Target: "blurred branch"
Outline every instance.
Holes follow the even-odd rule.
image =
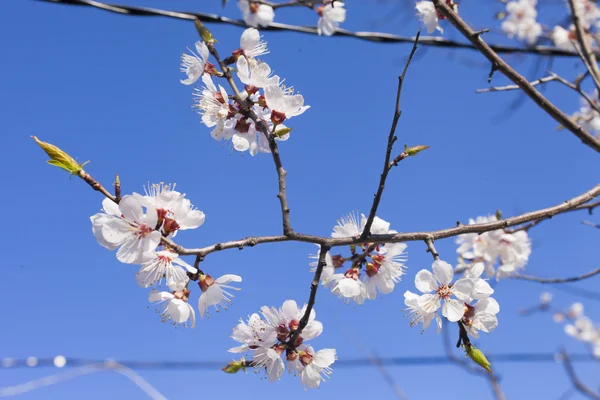
[[[488,372],[468,362],[463,358],[458,357],[454,352],[451,344],[447,324],[443,324],[443,343],[447,359],[472,374],[480,376],[488,379],[495,399],[498,400],[504,400],[505,398],[497,377],[494,373]]]
[[[570,358],[564,348],[560,353],[561,360],[565,368],[565,370],[574,387],[583,395],[591,399],[596,400],[600,400],[600,394],[594,392],[581,381],[576,374],[571,362]]]
[[[564,278],[543,278],[525,275],[517,275],[512,278],[514,279],[523,280],[537,282],[545,284],[560,283],[565,283],[578,281],[586,279],[594,276],[600,273],[600,268],[594,270],[579,276]]]
[[[71,370],[37,379],[18,385],[0,388],[0,397],[10,397],[23,394],[45,387],[53,385],[83,376],[105,371],[112,371],[124,376],[146,393],[151,398],[155,400],[166,400],[166,398],[148,382],[128,367],[113,361],[107,361],[81,366]]]

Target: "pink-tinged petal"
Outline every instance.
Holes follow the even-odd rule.
[[[178,220],[179,225],[181,230],[189,229],[193,229],[197,228],[203,224],[205,220],[205,215],[202,211],[198,210],[191,210],[181,219]]]
[[[110,220],[116,218],[110,215],[102,213],[98,213],[90,217],[92,224],[92,229],[93,233],[97,240],[100,245],[110,250],[114,250],[118,247],[118,243],[113,243],[105,239],[103,232],[103,226]]]
[[[480,329],[485,332],[489,333],[495,329],[498,325],[498,320],[496,316],[492,314],[486,313],[482,313],[478,315],[477,315],[476,319],[478,324],[481,324]]]
[[[302,337],[305,341],[313,339],[317,337],[321,334],[323,330],[323,326],[321,322],[317,321],[312,321],[311,323],[307,324],[307,325],[302,332]]]
[[[336,349],[320,349],[314,356],[313,362],[321,368],[328,367],[335,362],[336,358]]]
[[[468,277],[473,279],[480,278],[483,273],[485,268],[484,263],[480,262],[477,262],[473,264],[473,266],[469,269],[468,273]]]
[[[167,312],[173,321],[177,323],[184,323],[189,319],[190,315],[190,309],[187,303],[182,300],[178,299],[172,299],[167,306]]]
[[[465,312],[465,307],[464,302],[453,299],[448,299],[444,301],[442,309],[442,315],[446,317],[450,322],[456,322],[460,320],[463,316]]]
[[[482,279],[479,279],[474,282],[473,291],[471,295],[472,298],[477,300],[489,297],[490,295],[494,293],[494,289],[490,286],[488,282]]]
[[[260,40],[260,35],[258,30],[254,28],[247,28],[242,34],[240,40],[240,47],[244,50],[250,50],[259,44]]]
[[[238,282],[236,283],[242,282],[242,277],[237,275],[231,274],[225,274],[215,280],[215,283],[219,284],[224,285],[228,284],[232,282]]]
[[[205,62],[208,60],[209,56],[209,52],[208,48],[204,42],[198,41],[195,44],[196,50],[201,59]]]
[[[338,282],[337,286],[332,289],[338,291],[343,297],[350,298],[361,295],[361,289],[360,284],[356,281],[352,279],[347,278],[343,278]]]
[[[440,308],[441,302],[440,298],[436,295],[432,294],[424,294],[418,297],[417,306],[427,313],[434,313]]]
[[[235,133],[232,137],[232,142],[233,146],[236,151],[245,151],[249,149],[250,147],[250,141],[248,137]]]
[[[144,213],[143,212],[141,203],[135,197],[130,195],[125,195],[121,200],[119,204],[119,208],[122,215],[127,219],[131,221],[138,222],[142,221]]]
[[[431,272],[427,270],[421,270],[416,274],[415,279],[415,285],[417,289],[423,293],[428,293],[436,291],[438,289],[438,285]]]
[[[437,313],[436,315],[435,313],[435,317],[437,328],[437,332],[435,333],[439,334],[441,332],[442,326],[442,320]]]
[[[104,211],[108,214],[116,216],[120,216],[121,214],[118,204],[107,198],[105,198],[102,202],[102,204]]]
[[[449,285],[453,278],[454,273],[451,265],[446,262],[439,260],[435,260],[432,265],[433,275],[437,281],[444,285]]]
[[[394,281],[388,276],[383,277],[383,275],[376,280],[377,287],[379,291],[383,294],[387,294],[391,293],[394,289],[395,285]]]
[[[152,302],[158,302],[170,300],[174,298],[173,294],[169,292],[161,292],[154,290],[152,290],[149,295],[149,301]]]
[[[298,318],[299,311],[297,305],[297,303],[293,300],[286,300],[283,304],[281,309],[281,313],[283,317],[290,321]]]
[[[457,298],[463,301],[469,301],[471,297],[472,291],[473,293],[474,284],[473,280],[466,278],[461,278],[452,286],[453,293]]]
[[[497,301],[494,299],[490,297],[491,298],[486,298],[478,301],[474,306],[476,313],[481,312],[483,313],[496,314],[500,312],[500,307]]]

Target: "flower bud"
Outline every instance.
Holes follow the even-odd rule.
[[[473,346],[466,346],[466,353],[475,363],[479,365],[483,368],[490,372],[494,372],[490,369],[491,364],[486,358],[483,352]]]
[[[195,19],[194,22],[196,28],[199,34],[202,39],[207,45],[212,44],[213,44],[218,41],[213,37],[211,32],[204,25],[199,19]]]
[[[47,162],[52,165],[60,168],[72,174],[78,175],[81,170],[83,166],[88,163],[79,164],[68,154],[59,148],[49,143],[41,141],[35,136],[31,136],[34,140],[46,153],[50,158]]]
[[[286,118],[286,114],[275,110],[272,110],[271,115],[271,122],[275,125],[281,124]]]
[[[406,145],[405,144],[404,151],[408,156],[414,156],[420,152],[429,148],[429,146],[423,145],[419,145],[411,147],[409,147]]]
[[[242,371],[246,372],[246,363],[244,358],[243,358],[238,361],[233,361],[229,363],[224,367],[221,370],[225,372],[231,374],[237,373],[240,370],[244,370]]]

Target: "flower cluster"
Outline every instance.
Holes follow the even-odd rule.
[[[564,327],[564,329],[566,334],[588,345],[595,357],[600,358],[600,325],[595,325],[590,318],[584,314],[584,306],[580,303],[573,303],[566,312],[554,312],[553,319],[557,322],[569,321]]]
[[[498,323],[496,315],[499,311],[499,305],[491,296],[494,291],[486,281],[480,278],[484,267],[480,264],[472,269],[463,277],[452,283],[454,272],[451,265],[441,260],[435,260],[432,265],[433,274],[427,270],[420,270],[415,277],[415,286],[423,294],[419,295],[407,290],[404,295],[411,326],[422,323],[424,331],[435,318],[439,334],[442,324],[442,320],[437,312],[442,307],[442,316],[452,323],[460,321],[471,336],[478,337],[478,331],[489,333],[497,327]]]
[[[317,27],[319,35],[324,35],[329,36],[333,35],[341,23],[345,21],[346,15],[345,4],[338,0],[324,0],[321,2],[315,2],[322,4],[315,9],[319,17]],[[273,22],[275,15],[273,7],[267,4],[264,4],[250,0],[238,0],[238,6],[242,13],[244,22],[248,25],[255,28],[260,27],[267,27]]]
[[[118,249],[116,255],[118,260],[124,263],[141,265],[136,277],[137,284],[144,288],[152,288],[148,301],[157,304],[157,310],[163,321],[171,321],[175,324],[187,325],[189,319],[191,327],[195,327],[195,311],[188,303],[190,291],[188,287],[191,276],[198,281],[202,293],[199,299],[198,306],[202,318],[209,306],[226,307],[231,301],[232,295],[223,289],[240,290],[227,285],[232,282],[241,282],[241,277],[234,275],[225,275],[215,280],[182,260],[174,250],[161,244],[163,237],[167,238],[175,236],[179,230],[196,229],[204,223],[205,217],[203,212],[195,208],[185,196],[170,186],[161,183],[148,186],[145,196],[135,193],[123,197],[117,204],[109,199],[102,201],[103,212],[95,214],[91,218],[93,232],[99,244],[110,250]],[[166,286],[167,291],[156,290],[160,286]]]
[[[422,1],[418,1],[415,6],[419,20],[424,24],[429,34],[437,30],[441,33],[443,33],[443,28],[439,25],[439,21],[445,19],[445,16],[436,10],[435,5],[429,0]],[[445,0],[447,5],[452,7],[453,10],[457,12],[458,8],[458,4],[451,0]]]
[[[251,365],[257,368],[264,369],[269,381],[275,381],[280,379],[287,366],[289,372],[299,376],[305,388],[318,388],[321,382],[333,372],[331,366],[336,358],[336,349],[325,349],[315,352],[313,348],[304,343],[321,335],[324,326],[315,319],[316,313],[312,308],[306,326],[299,332],[301,319],[307,311],[307,305],[299,309],[296,302],[292,300],[286,300],[280,309],[272,307],[263,306],[259,312],[251,315],[245,323],[242,319],[233,330],[231,337],[242,345],[229,349],[233,353],[253,352]]]
[[[516,37],[519,40],[524,41],[530,45],[534,44],[542,33],[542,26],[536,21],[537,15],[536,6],[538,0],[519,0],[515,1],[511,1],[506,4],[506,17],[501,26],[503,32],[510,38]]]
[[[321,275],[321,284],[330,288],[332,292],[345,301],[353,301],[357,304],[363,304],[366,299],[373,300],[377,299],[377,293],[390,294],[404,273],[406,258],[405,250],[407,246],[403,243],[383,244],[385,245],[366,244],[355,246],[350,246],[350,253],[347,257],[340,254],[332,255],[328,252],[326,256],[326,262]],[[359,236],[363,232],[367,219],[363,214],[358,223],[358,215],[351,213],[347,217],[340,219],[331,236],[335,238],[352,237]],[[389,228],[391,224],[375,216],[371,229],[371,234],[380,234],[397,233]],[[313,272],[316,268],[318,261],[310,263]],[[311,258],[318,259],[318,255],[310,255]],[[344,272],[335,273],[339,269]],[[344,271],[342,267],[349,268]]]
[[[499,229],[480,234],[474,233],[460,234],[455,241],[459,246],[457,250],[459,257],[459,269],[470,269],[477,265],[482,264],[488,277],[494,276],[498,279],[513,275],[526,266],[531,252],[531,242],[526,230],[521,230],[511,233]],[[493,222],[498,220],[497,216],[488,215],[469,220],[469,225]]]
[[[237,76],[244,86],[244,90],[231,101],[228,93],[221,85],[217,87],[213,81],[213,76],[222,76],[208,60],[209,52],[207,45],[200,41],[196,42],[197,54],[182,54],[182,71],[186,73],[187,79],[182,80],[182,84],[191,85],[201,79],[205,86],[194,89],[194,107],[201,116],[202,121],[208,128],[213,128],[211,135],[215,140],[230,140],[234,149],[241,152],[248,151],[254,156],[259,152],[271,153],[269,139],[284,141],[288,139],[291,128],[286,127],[283,122],[303,113],[310,107],[305,105],[303,96],[294,92],[293,88],[285,86],[279,76],[273,74],[269,65],[255,57],[269,53],[267,46],[256,29],[250,28],[243,32],[240,41],[240,48],[224,61],[229,64],[236,64]]]

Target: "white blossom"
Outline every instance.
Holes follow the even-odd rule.
[[[153,303],[157,303],[157,311],[161,316],[163,322],[173,321],[173,324],[187,326],[188,318],[193,329],[195,326],[195,313],[192,307],[188,303],[189,291],[184,289],[183,291],[167,292],[161,292],[154,290],[152,290],[149,296],[149,301]]]
[[[422,331],[428,328],[435,317],[437,328],[437,333],[441,332],[442,324],[441,317],[435,312],[429,312],[423,309],[419,302],[421,296],[418,295],[407,290],[404,294],[406,309],[404,310],[410,318],[410,326],[412,327],[422,323]]]
[[[255,3],[251,3],[247,0],[238,0],[238,6],[243,14],[243,18],[244,22],[250,26],[254,27],[263,26],[269,26],[273,22],[274,18],[274,11],[272,7],[268,5]]]
[[[168,250],[154,251],[144,253],[142,265],[136,276],[136,280],[139,286],[146,288],[156,284],[160,284],[166,278],[166,283],[170,290],[175,291],[182,291],[189,280],[187,272],[196,273],[197,269],[191,266],[177,256],[178,254]]]
[[[322,349],[315,353],[313,348],[310,346],[301,346],[299,349],[299,360],[304,368],[302,370],[300,374],[300,378],[305,388],[319,388],[321,381],[325,381],[334,370],[330,367],[336,360],[336,349]]]
[[[236,63],[238,77],[244,84],[254,86],[258,88],[264,88],[270,85],[279,85],[280,78],[276,75],[272,75],[272,71],[269,65],[265,62],[257,59],[247,58],[243,56],[239,56]]]
[[[486,298],[492,295],[494,291],[486,280],[481,278],[485,268],[483,262],[479,262],[474,264],[470,269],[465,272],[465,278],[470,278],[473,282],[473,289],[470,298],[466,301],[469,303],[473,300],[478,300]]]
[[[240,342],[243,345],[229,349],[228,351],[234,353],[241,353],[261,347],[270,347],[276,343],[277,339],[277,332],[271,329],[267,329],[267,325],[264,320],[261,319],[259,314],[255,313],[248,318],[248,322],[246,323],[241,319],[239,323],[233,330],[231,337],[236,341]]]
[[[209,58],[209,51],[205,43],[201,41],[196,41],[195,47],[198,54],[193,53],[190,49],[191,55],[183,53],[181,57],[181,72],[183,72],[187,75],[187,79],[181,80],[181,83],[188,85],[194,84],[204,73],[206,64]]]
[[[260,34],[258,30],[254,28],[247,28],[242,34],[240,40],[240,47],[243,52],[243,56],[253,58],[269,53],[267,47],[267,43],[261,40]]]
[[[281,85],[267,85],[264,90],[266,104],[272,111],[276,111],[284,115],[284,119],[288,119],[303,114],[311,106],[305,106],[303,96],[299,94],[294,94],[292,88],[282,88]]]
[[[339,1],[331,1],[318,8],[317,11],[319,18],[317,26],[318,34],[329,36],[333,35],[341,23],[345,21],[346,15],[346,11],[344,8],[344,3]]]
[[[407,246],[403,243],[392,243],[384,246],[372,256],[372,262],[367,264],[363,281],[366,286],[367,297],[371,300],[375,299],[378,291],[383,294],[388,294],[392,292],[396,284],[401,280],[401,276],[404,275],[406,256],[404,252]]]
[[[331,285],[331,292],[340,298],[346,301],[352,300],[357,304],[362,305],[367,297],[367,289],[365,283],[359,279],[360,277],[360,271],[356,268],[351,268],[344,273],[333,274],[324,284],[326,286]]]
[[[503,22],[501,26],[502,30],[510,38],[517,37],[518,40],[526,41],[530,45],[534,44],[542,33],[542,28],[540,24],[536,22],[537,12],[535,8],[537,0],[519,0],[508,2],[506,6],[507,17]]]
[[[155,250],[161,241],[161,233],[155,230],[158,221],[157,212],[151,205],[147,205],[145,213],[142,205],[136,197],[129,195],[122,197],[117,208],[103,201],[104,208],[107,213],[103,214],[97,214],[91,217],[93,231],[99,243],[110,250],[118,248],[117,259],[124,263],[137,264],[141,263],[145,252]]]
[[[496,315],[500,310],[499,305],[495,299],[490,297],[477,301],[473,306],[466,304],[465,305],[467,309],[462,319],[462,323],[466,328],[469,334],[474,337],[479,337],[479,331],[489,333],[497,327],[498,323]]]
[[[211,76],[206,74],[201,77],[205,85],[203,88],[195,88],[194,96],[196,97],[195,104],[194,106],[198,109],[198,113],[201,115],[202,121],[207,127],[213,127],[219,124],[224,124],[229,117],[230,111],[230,105],[228,99],[228,95],[226,91],[220,84],[217,90],[217,88],[213,82]]]
[[[467,278],[461,278],[453,284],[451,284],[453,277],[453,268],[447,263],[440,260],[435,260],[432,265],[433,274],[427,270],[420,270],[415,277],[415,285],[419,291],[423,293],[418,300],[417,304],[425,313],[434,313],[442,306],[442,315],[447,318],[450,322],[455,322],[461,319],[465,312],[464,302],[470,299],[474,285],[472,280]],[[450,297],[456,296],[459,300]]]
[[[336,225],[330,237],[335,238],[354,237],[361,235],[367,222],[367,217],[363,214],[361,214],[361,221],[359,226],[357,213],[351,213],[344,217],[340,218],[337,222],[337,227]],[[377,217],[375,217],[372,224],[370,231],[372,235],[381,235],[391,233],[398,233],[394,230],[389,230],[390,225],[391,224]]]
[[[292,332],[298,329],[300,320],[306,311],[308,305],[304,305],[300,310],[294,300],[286,300],[280,309],[265,306],[261,307],[261,313],[266,321],[265,328],[268,336],[271,332],[275,332],[277,339],[281,342],[288,340]],[[308,323],[302,331],[300,338],[304,341],[310,340],[320,335],[323,330],[323,326],[321,322],[316,320],[316,313],[313,307],[309,316]]]
[[[202,275],[200,278],[199,285],[202,291],[198,304],[198,308],[202,318],[209,306],[214,306],[217,311],[219,311],[219,307],[226,309],[231,303],[234,296],[226,290],[234,290],[238,291],[242,289],[228,285],[233,282],[239,283],[243,281],[240,276],[232,274],[226,274],[214,280],[210,275]]]
[[[572,51],[576,50],[573,40],[577,41],[577,37],[573,26],[572,24],[568,30],[560,26],[555,26],[550,34],[550,37],[554,43],[556,47],[565,50]]]
[[[254,351],[253,356],[253,360],[256,367],[264,367],[267,376],[269,381],[273,382],[280,379],[282,375],[285,370],[284,362],[281,358],[281,354],[272,348],[259,347]]]
[[[429,0],[417,2],[415,7],[417,11],[417,15],[419,19],[425,26],[427,30],[431,35],[436,29],[441,33],[443,33],[443,30],[439,24],[437,12],[433,3]]]

